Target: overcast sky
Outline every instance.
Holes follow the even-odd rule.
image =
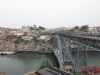
[[[86,24],[88,24],[90,26],[100,26],[100,0],[0,0],[0,27],[6,27],[17,28],[21,28],[22,25],[32,25],[43,26],[49,28],[66,27],[72,27],[77,25],[80,26]]]

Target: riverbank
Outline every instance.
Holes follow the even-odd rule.
[[[46,54],[50,54],[54,53],[53,50],[48,51],[44,51],[32,50],[19,50],[7,51],[2,51],[4,50],[0,51],[0,55],[10,55],[20,53],[37,53]]]
[[[15,55],[17,53],[35,53],[48,54],[53,54],[55,52],[51,51],[15,51]]]
[[[33,51],[35,50],[29,51],[30,50],[25,51],[21,51],[15,50],[17,51],[2,51],[1,50],[0,55],[13,55],[19,53],[24,53],[25,54],[30,53],[34,53],[47,54],[54,54],[54,52],[52,51]],[[92,51],[94,50],[90,51],[85,51],[88,53],[94,52],[94,53],[98,51]],[[78,51],[73,50],[75,51],[72,51],[72,53],[76,53]]]

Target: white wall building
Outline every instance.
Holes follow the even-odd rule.
[[[22,39],[25,40],[32,40],[34,38],[31,36],[22,36]]]
[[[94,35],[98,35],[99,31],[98,31],[97,27],[90,27],[89,30],[89,34]]]
[[[21,36],[25,34],[22,32],[17,32],[16,34],[17,36]]]
[[[47,41],[52,37],[49,35],[42,35],[38,38],[36,39],[40,40],[44,40]]]
[[[30,27],[28,26],[22,26],[22,31],[25,32],[29,32],[30,31]]]
[[[24,35],[24,32],[20,31],[10,31],[10,35],[15,35],[20,36]]]

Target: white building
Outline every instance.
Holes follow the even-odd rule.
[[[32,40],[34,38],[31,36],[22,36],[22,39],[25,40]]]
[[[36,39],[40,40],[44,40],[46,41],[50,40],[51,36],[49,35],[42,35],[38,38]]]
[[[21,36],[25,34],[22,32],[17,32],[16,34],[17,36]]]
[[[89,30],[89,34],[94,35],[98,35],[99,33],[98,27],[90,27]]]
[[[29,32],[30,31],[30,27],[28,26],[22,26],[22,31],[25,32]]]
[[[24,35],[24,32],[20,31],[10,31],[10,35],[15,35],[20,36]]]

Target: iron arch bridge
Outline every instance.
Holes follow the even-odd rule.
[[[85,36],[79,35],[75,35],[65,34],[67,35],[63,34],[53,33],[54,37],[53,44],[53,49],[56,56],[57,57],[60,64],[60,68],[68,72],[80,72],[82,67],[83,66],[87,66],[86,57],[86,48],[90,48],[96,50],[96,51],[100,51],[100,38],[98,37]],[[70,43],[71,41],[75,42],[77,45],[76,55],[76,59],[74,60],[73,61],[72,54],[73,56],[72,52],[72,49],[70,47]]]

